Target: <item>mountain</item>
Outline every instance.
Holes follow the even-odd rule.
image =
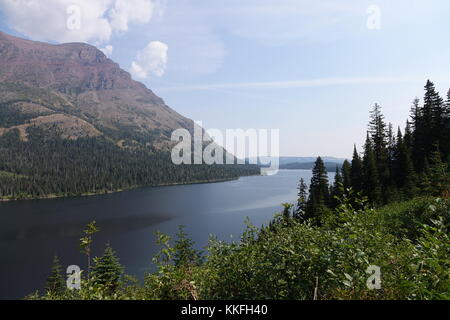
[[[282,156],[278,158],[280,169],[312,169],[315,161],[316,161],[317,157],[284,157]],[[341,166],[345,159],[333,157],[325,156],[326,157],[321,157],[324,162],[328,164],[328,166],[333,167],[333,171],[335,171],[336,164]],[[246,160],[252,163],[258,162],[257,161],[263,165],[272,161],[276,160],[272,157],[263,157],[259,159],[254,158],[250,158]]]
[[[280,169],[299,170],[297,169],[309,170],[314,168],[315,162],[296,162],[292,163],[288,163],[281,165],[280,164]],[[328,172],[335,172],[337,166],[340,170],[342,167],[342,163],[330,162],[324,162],[325,167]]]
[[[132,79],[130,75],[96,48],[85,43],[72,43],[56,45],[22,39],[0,32],[0,198],[28,198],[71,195],[114,191],[138,186],[211,181],[234,178],[240,175],[256,174],[256,166],[176,166],[171,163],[169,152],[174,143],[169,140],[174,129],[183,128],[193,132],[194,122],[179,114],[165,104],[163,100],[142,84]]]
[[[297,163],[313,163],[316,161],[317,157],[280,157],[280,166],[283,166],[288,164]],[[327,156],[323,157],[321,157],[324,162],[328,162],[332,164],[341,164],[343,163],[345,159]]]
[[[141,83],[132,80],[130,74],[122,69],[99,50],[87,44],[77,43],[54,45],[17,38],[0,32],[0,101],[3,116],[8,111],[8,118],[2,117],[0,134],[15,128],[19,129],[22,139],[26,139],[26,129],[31,126],[36,126],[44,129],[53,126],[58,128],[62,137],[70,139],[85,137],[105,136],[121,144],[148,143],[157,148],[166,147],[172,131],[178,128],[193,129],[193,121],[185,118],[167,106],[164,101]]]

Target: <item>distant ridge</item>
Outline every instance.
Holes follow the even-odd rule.
[[[293,157],[288,156],[290,157],[280,157],[280,165],[283,165],[293,163],[302,163],[315,162],[317,158],[318,157],[297,157],[291,156]],[[335,163],[342,164],[345,160],[346,159],[329,156],[326,156],[322,157],[321,155],[322,160],[325,162]]]
[[[296,162],[295,163],[291,163],[280,165],[280,169],[297,170],[301,169],[306,170],[310,170],[314,168],[315,162],[306,162],[302,163]],[[324,162],[325,167],[328,172],[335,172],[337,167],[340,170],[342,167],[342,163],[330,162]]]
[[[318,157],[302,157],[288,156],[278,157],[280,168],[283,169],[312,169],[313,165],[317,158]],[[345,160],[346,159],[329,156],[324,156],[326,157],[321,157],[322,159],[328,167],[332,168],[332,171],[335,171],[336,163],[340,168]],[[276,158],[270,157],[264,157],[258,160],[258,164],[266,163],[275,159]],[[254,158],[250,158],[246,161],[253,161],[252,164],[258,159]]]

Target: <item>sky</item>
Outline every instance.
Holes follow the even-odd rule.
[[[387,121],[403,128],[413,99],[422,96],[426,80],[431,79],[444,97],[450,86],[450,42],[448,36],[450,29],[450,0],[225,0],[0,0],[0,30],[20,37],[53,43],[86,42],[96,46],[131,74],[134,79],[143,82],[176,111],[196,121],[201,121],[206,129],[280,129],[280,155],[285,156],[324,156],[351,157],[354,143],[360,148],[365,137],[370,109],[376,103],[380,104]]]

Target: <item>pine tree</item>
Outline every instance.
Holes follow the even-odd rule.
[[[342,175],[344,190],[348,191],[347,190],[352,187],[351,176],[351,166],[347,159],[345,160],[342,167]]]
[[[418,98],[415,98],[413,102],[411,109],[412,129],[413,129],[412,136],[412,154],[415,168],[420,172],[424,170],[424,160],[426,156],[425,147],[426,142],[425,131],[426,129],[424,123],[423,111],[423,107],[420,106]]]
[[[310,185],[309,192],[309,196],[307,204],[307,208],[305,218],[308,219],[313,218],[317,219],[323,213],[324,209],[328,207],[330,203],[329,187],[328,180],[327,172],[323,160],[319,156],[316,161],[312,172],[313,174]]]
[[[406,147],[411,151],[412,151],[413,143],[413,138],[411,129],[411,125],[409,121],[407,119],[405,129],[405,133],[403,139],[403,141]]]
[[[336,208],[338,204],[338,199],[341,199],[343,190],[342,188],[344,183],[343,178],[339,170],[339,168],[336,164],[336,170],[334,178],[334,183],[332,187],[330,189],[330,194],[331,198],[330,200],[330,204],[332,208]]]
[[[61,265],[58,256],[54,256],[53,262],[52,264],[51,273],[47,280],[46,288],[45,288],[47,293],[51,295],[59,295],[63,293],[65,291],[66,287],[66,283],[63,274]]]
[[[298,197],[297,206],[295,212],[294,217],[298,219],[302,219],[306,212],[307,199],[308,195],[307,186],[303,178],[301,178],[299,182],[298,189]]]
[[[417,193],[416,178],[410,150],[407,144],[401,134],[400,128],[398,129],[397,142],[395,156],[394,176],[396,180],[397,187],[401,189],[406,197],[410,199],[414,197]]]
[[[389,123],[388,125],[387,142],[388,158],[389,162],[392,158],[393,156],[393,151],[395,147],[396,143],[396,138],[394,135],[393,131],[393,127],[392,123]]]
[[[441,143],[443,156],[443,161],[449,163],[450,165],[450,89],[447,94],[447,98],[446,102],[444,106],[443,117],[443,135],[441,138],[440,145]]]
[[[94,265],[91,271],[91,277],[95,285],[100,285],[104,286],[109,293],[113,292],[117,289],[120,284],[121,279],[123,274],[123,268],[119,261],[119,260],[114,251],[108,243],[102,256],[94,259]]]
[[[372,147],[372,143],[370,139],[369,135],[367,135],[364,151],[363,164],[364,187],[365,193],[368,197],[371,202],[376,205],[382,203],[382,195],[378,172],[375,155]]]
[[[411,154],[409,149],[403,143],[402,148],[402,157],[401,161],[404,165],[403,166],[404,170],[403,179],[403,192],[407,198],[412,199],[417,193],[417,181],[416,174],[414,170],[413,162],[411,158]]]
[[[387,139],[387,131],[386,126],[383,115],[381,112],[381,107],[376,103],[370,113],[369,132],[372,144],[372,148],[375,158],[375,163],[377,167],[378,177],[380,183],[380,187],[385,186],[389,183],[389,173]]]
[[[353,158],[352,157],[350,176],[352,189],[358,192],[364,191],[363,190],[363,173],[362,162],[360,157],[357,151],[356,145],[354,145]]]
[[[394,136],[392,123],[389,123],[388,128],[388,132],[387,141],[388,141],[387,145],[388,159],[387,158],[388,164],[389,174],[390,178],[389,183],[390,187],[392,185],[393,175],[394,166],[395,150],[397,145],[396,141],[396,137]]]
[[[423,118],[424,144],[423,148],[425,152],[425,156],[428,158],[433,150],[433,144],[439,144],[443,134],[443,118],[444,116],[443,101],[436,90],[434,84],[428,79],[425,89],[425,93],[423,111]]]
[[[438,144],[433,144],[433,150],[430,155],[430,167],[428,171],[429,173],[431,192],[433,195],[440,196],[445,192],[448,193],[450,190],[450,178],[449,174],[447,170],[447,164],[442,161],[441,156],[440,149]]]
[[[395,146],[393,150],[392,157],[391,176],[392,182],[397,187],[401,185],[400,181],[401,171],[402,170],[400,158],[401,158],[401,146],[404,142],[404,139],[399,126],[398,128]]]

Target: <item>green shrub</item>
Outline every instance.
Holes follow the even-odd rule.
[[[37,293],[27,298],[32,299],[282,299],[450,299],[450,256],[449,225],[450,199],[419,198],[405,202],[397,203],[375,210],[366,207],[364,199],[350,199],[343,196],[335,213],[326,213],[319,224],[304,222],[286,215],[278,215],[268,227],[256,228],[247,221],[247,227],[239,241],[228,243],[212,237],[207,248],[207,254],[200,260],[200,254],[193,249],[193,243],[181,229],[173,247],[169,235],[158,234],[158,240],[161,250],[153,259],[158,271],[146,275],[143,286],[139,285],[136,280],[127,278],[117,283],[117,287],[111,291],[109,286],[96,280],[94,271],[92,279],[83,278],[81,290],[41,296]],[[380,288],[374,289],[367,286],[372,273],[377,267],[380,271]]]

